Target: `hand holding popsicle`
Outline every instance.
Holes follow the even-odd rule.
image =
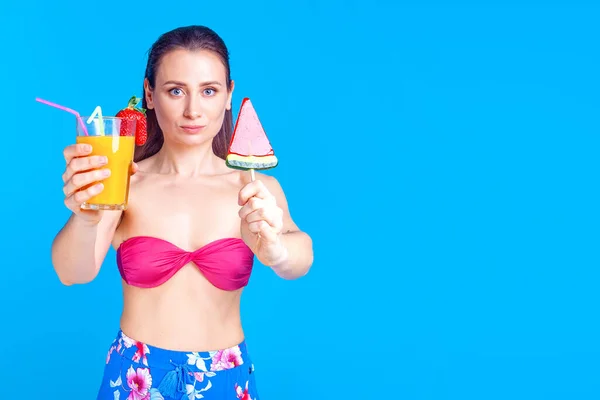
[[[261,180],[256,178],[254,170],[262,170],[274,168],[278,165],[278,161],[255,110],[249,98],[244,98],[237,119],[226,159],[226,163],[230,168],[249,171],[251,181],[244,186],[239,192],[238,203],[242,207],[239,212],[241,220],[241,235],[246,244],[252,249],[256,256],[264,265],[273,266],[287,257],[287,250],[280,240],[283,226],[283,211],[277,204],[275,197]]]
[[[259,261],[268,266],[272,266],[278,263],[287,256],[287,251],[281,241],[281,236],[283,225],[283,211],[277,204],[275,196],[271,193],[262,181],[260,179],[254,180],[247,184],[239,191],[238,204],[242,206],[239,212],[241,220],[241,236],[245,243],[252,249]]]

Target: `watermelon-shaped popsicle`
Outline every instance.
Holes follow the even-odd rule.
[[[228,154],[226,158],[226,165],[231,168],[243,170],[263,170],[273,168],[277,166],[278,162],[270,143],[249,98],[244,98],[242,102],[229,147]]]

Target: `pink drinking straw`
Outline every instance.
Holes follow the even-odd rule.
[[[81,126],[86,136],[88,136],[88,132],[79,113],[76,111],[66,107],[38,98],[36,98],[36,101],[46,104],[51,106],[68,112],[75,115],[80,123]]]

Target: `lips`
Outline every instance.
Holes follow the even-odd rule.
[[[197,133],[201,131],[205,128],[205,126],[199,125],[184,125],[179,127],[185,132],[192,133]]]

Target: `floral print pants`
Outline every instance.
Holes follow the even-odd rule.
[[[131,339],[120,330],[108,351],[104,373],[97,400],[191,400],[199,399],[212,400],[259,400],[256,388],[254,368],[247,351],[245,342],[227,349],[207,352],[184,352],[162,349]]]

